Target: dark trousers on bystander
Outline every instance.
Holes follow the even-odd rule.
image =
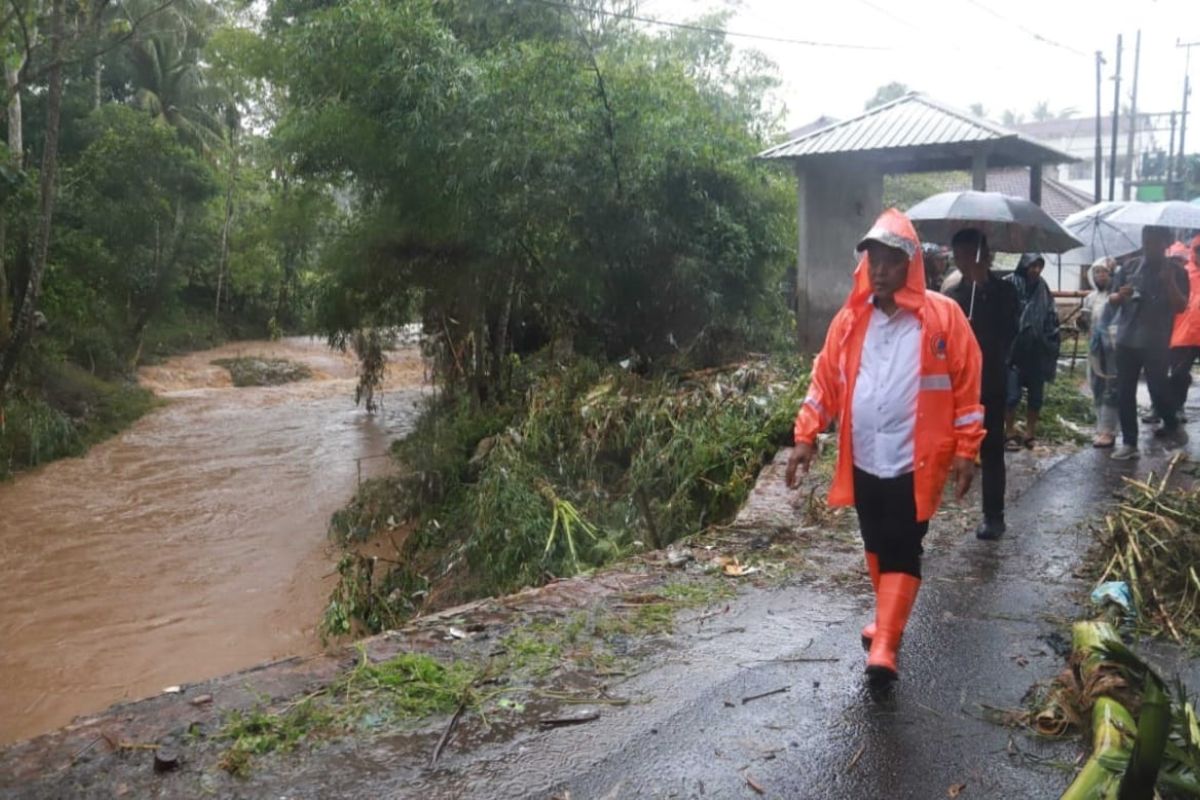
[[[1124,444],[1134,447],[1138,445],[1139,423],[1137,408],[1137,389],[1140,376],[1144,372],[1154,410],[1162,420],[1165,428],[1172,429],[1178,425],[1168,379],[1168,352],[1166,348],[1135,348],[1118,345],[1116,355],[1119,417]]]
[[[983,398],[985,437],[980,447],[981,487],[984,517],[988,520],[1002,522],[1004,518],[1006,483],[1005,436],[1006,399],[1003,395],[990,398]]]
[[[917,522],[913,474],[909,473],[893,478],[880,478],[856,468],[854,472],[855,507],[866,552],[878,556],[880,573],[902,572],[917,578],[921,578],[922,541],[928,530],[929,522]]]

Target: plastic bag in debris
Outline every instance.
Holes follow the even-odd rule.
[[[1100,584],[1092,591],[1090,598],[1092,603],[1101,606],[1111,603],[1115,604],[1121,608],[1127,616],[1136,616],[1136,611],[1128,584],[1123,581],[1109,581]]]

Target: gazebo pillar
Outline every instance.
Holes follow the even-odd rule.
[[[981,148],[975,150],[972,156],[972,188],[976,191],[987,191],[987,178],[988,156],[986,149]]]
[[[1030,166],[1030,182],[1029,195],[1030,201],[1039,206],[1042,206],[1043,168],[1041,163],[1037,163]]]
[[[831,158],[795,166],[798,183],[798,257],[794,289],[798,344],[802,351],[815,352],[822,346],[828,325],[850,291],[856,258],[853,248],[883,210],[883,170],[861,158]]]

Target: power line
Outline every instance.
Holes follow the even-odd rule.
[[[689,23],[682,23],[594,8],[590,8],[554,0],[527,0],[531,2],[562,9],[669,28],[755,40],[820,48],[868,51],[891,51],[896,48],[890,47],[798,39],[760,34],[732,31]]]
[[[1080,56],[1091,58],[1091,54],[1086,53],[1075,48],[1049,38],[1017,21],[1004,16],[977,0],[966,0],[973,6],[997,19],[1014,26],[1039,42],[1067,51]]]

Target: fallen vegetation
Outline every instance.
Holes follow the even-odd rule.
[[[312,376],[311,369],[306,365],[279,358],[238,357],[217,359],[211,362],[229,372],[235,387],[272,386],[305,380]]]
[[[1168,636],[1181,644],[1194,646],[1200,643],[1200,576],[1196,567],[1200,564],[1200,490],[1193,485],[1172,488],[1171,477],[1180,462],[1178,457],[1161,479],[1150,478],[1145,482],[1127,479],[1126,498],[1106,518],[1100,532],[1100,562],[1104,565],[1099,581],[1124,581],[1128,587],[1133,600],[1137,623],[1144,632],[1157,636]]]
[[[341,577],[321,625],[327,636],[391,628],[416,611],[523,588],[587,570],[643,549],[655,549],[732,518],[752,487],[759,471],[781,446],[790,444],[792,420],[806,389],[806,373],[801,363],[763,358],[724,368],[651,378],[584,359],[562,364],[543,357],[519,368],[516,379],[521,387],[513,402],[482,410],[466,399],[434,400],[412,435],[393,448],[403,474],[366,483],[350,507],[332,518],[331,535],[346,548],[339,566]],[[387,536],[404,525],[410,530],[387,560],[358,555],[355,545],[371,535]]]
[[[988,709],[994,721],[1025,729],[1041,737],[1057,738],[1090,733],[1092,752],[1062,796],[1062,800],[1143,800],[1200,797],[1200,734],[1194,702],[1180,681],[1169,687],[1156,670],[1123,643],[1114,625],[1103,619],[1076,622],[1073,626],[1071,652],[1067,667],[1048,685],[1035,686],[1028,696],[1029,708],[1010,711]]]
[[[1061,373],[1056,380],[1046,384],[1044,402],[1040,415],[1038,427],[1038,439],[1044,443],[1081,445],[1091,441],[1090,427],[1096,422],[1091,396],[1083,392],[1081,373]],[[1018,429],[1022,429],[1025,412],[1024,398],[1016,411]]]

